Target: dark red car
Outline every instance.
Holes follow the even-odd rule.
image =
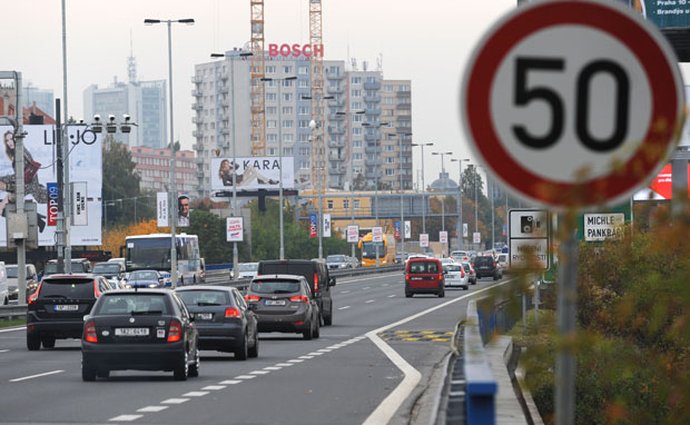
[[[416,293],[429,293],[434,294],[441,298],[445,296],[444,286],[445,282],[443,268],[440,260],[435,258],[412,258],[407,261],[405,271],[405,297],[411,297]]]

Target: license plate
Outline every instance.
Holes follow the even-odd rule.
[[[411,280],[419,281],[420,280],[424,280],[424,278],[422,277],[411,277]]]
[[[78,311],[79,307],[79,305],[75,304],[72,304],[68,305],[54,305],[54,311],[60,311],[58,312],[69,311]]]
[[[213,318],[213,313],[196,313],[195,316],[196,319],[201,320],[212,320]]]
[[[128,337],[132,337],[149,336],[149,328],[115,328],[115,336]]]
[[[286,305],[286,304],[285,300],[265,300],[265,305],[270,306],[282,306]]]

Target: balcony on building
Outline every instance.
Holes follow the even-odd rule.
[[[399,103],[396,105],[396,109],[403,110],[411,110],[411,103]]]
[[[340,73],[326,73],[326,78],[329,80],[342,80],[344,77],[344,75]]]
[[[373,116],[380,116],[381,114],[381,108],[377,107],[372,107],[374,108],[367,108],[365,112],[366,115]]]
[[[412,128],[411,127],[406,125],[407,126],[396,126],[395,128],[397,133],[401,134],[402,133],[410,133],[412,132]]]
[[[335,127],[329,126],[328,129],[328,133],[331,134],[337,135],[341,135],[345,134],[345,128],[341,127]]]
[[[333,87],[329,86],[326,91],[330,94],[341,94],[344,92],[343,88],[339,87]]]
[[[374,95],[367,95],[363,96],[363,99],[365,103],[379,103],[381,102],[381,98],[380,95],[376,94]]]
[[[329,157],[328,155],[329,160],[334,161],[342,161],[343,159],[339,153],[340,152],[335,151],[331,151],[330,153],[329,151]]]
[[[201,131],[194,130],[192,133],[193,137],[198,138],[202,138],[203,136],[203,132]]]
[[[396,95],[398,98],[410,98],[411,96],[411,92],[409,91],[398,91],[397,90]]]
[[[203,144],[199,143],[195,143],[192,145],[192,149],[196,151],[203,151],[204,149],[204,148]]]
[[[330,120],[328,121],[343,121],[345,118],[345,116],[343,115],[334,114],[330,114],[328,119]]]
[[[328,146],[331,148],[344,148],[345,146],[345,142],[342,140],[329,140],[328,142]]]
[[[200,156],[198,156],[195,158],[195,162],[198,166],[198,164],[203,164],[204,162],[204,158]]]
[[[192,117],[192,123],[199,125],[203,124],[203,118],[195,115],[195,116]]]
[[[337,166],[333,167],[329,167],[329,174],[339,175],[343,175],[346,172],[344,167],[340,166]]]
[[[203,95],[201,90],[194,89],[191,93],[193,97],[202,97],[202,95]]]
[[[203,81],[204,80],[200,77],[202,76],[195,75],[191,77],[191,82],[194,84],[201,84]]]
[[[376,134],[370,134],[368,133],[364,135],[365,140],[368,142],[376,142],[379,138],[380,140],[380,136]]]
[[[196,102],[192,104],[192,109],[198,111],[202,110],[203,108],[202,104],[197,102]]]
[[[379,90],[381,87],[381,82],[377,80],[375,81],[365,81],[363,84],[363,88],[366,90]]]

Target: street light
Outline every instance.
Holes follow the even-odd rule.
[[[424,146],[432,146],[435,144],[431,143],[422,143],[418,144],[412,143],[411,146],[415,147],[417,146],[421,147],[421,153],[422,175],[422,222],[423,228],[422,233],[426,235],[426,190],[424,178]]]
[[[402,141],[404,137],[408,137],[412,136],[412,132],[405,132],[401,133],[391,133],[399,135],[399,172],[400,176],[399,180],[400,190],[400,220],[401,242],[401,252],[405,253],[405,233],[404,210],[404,200],[403,167],[403,145]]]
[[[231,80],[232,92],[231,96],[232,118],[232,152],[233,164],[236,164],[236,128],[235,105],[235,95],[234,72],[234,63],[231,62]],[[232,197],[232,213],[233,217],[237,217],[237,194],[236,173],[232,172],[232,177],[233,188]],[[239,258],[237,242],[233,242],[233,266],[232,273],[234,278],[239,277],[239,269],[235,266],[239,263]],[[236,55],[230,55],[214,53],[210,54],[212,58],[229,57],[240,57],[242,58],[252,56],[252,52],[233,51]]]
[[[279,212],[280,242],[279,257],[281,260],[285,259],[284,238],[283,200],[283,158],[282,135],[281,131],[282,125],[282,100],[281,87],[284,83],[284,81],[290,81],[297,80],[297,76],[289,76],[281,78],[262,77],[261,82],[272,81],[278,81],[278,132],[279,166],[279,205],[280,203]]]
[[[374,129],[374,137],[375,153],[374,157],[378,163],[378,147],[379,141],[377,135],[380,128],[388,125],[388,122],[381,122],[377,124],[373,124],[368,122],[364,122],[361,126]],[[379,181],[378,174],[379,176],[378,167],[374,167],[375,179],[375,195],[374,199],[375,203],[374,209],[375,215],[375,219],[376,227],[379,227],[378,204],[378,191]],[[376,267],[379,267],[380,263],[379,254],[379,245],[375,243]]]
[[[171,27],[172,23],[181,23],[189,25],[193,25],[195,21],[189,18],[174,20],[145,19],[143,24],[148,25],[167,23],[168,57],[169,91],[170,138],[170,150],[171,154],[170,169],[170,193],[169,198],[171,217],[171,252],[170,254],[171,280],[175,286],[177,283],[177,269],[176,238],[177,204],[175,181],[176,156],[174,138],[173,101],[172,64],[172,42]]]
[[[445,231],[445,199],[446,185],[444,181],[443,186],[443,192],[441,200],[442,212],[442,231]],[[440,155],[442,164],[442,172],[441,174],[444,179],[445,177],[444,156],[448,155],[452,155],[452,152],[432,152],[432,155]]]
[[[457,162],[459,166],[459,178],[458,183],[459,195],[458,208],[459,216],[458,221],[456,224],[456,232],[458,236],[459,246],[460,249],[463,249],[464,245],[464,234],[463,219],[462,208],[463,204],[462,199],[463,194],[462,191],[462,162],[469,162],[469,159],[461,159],[451,158],[450,161],[453,162]]]

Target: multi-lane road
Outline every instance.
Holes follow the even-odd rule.
[[[305,341],[298,334],[261,333],[259,358],[235,362],[231,354],[203,351],[200,376],[183,382],[173,381],[172,373],[131,371],[113,372],[108,380],[86,383],[81,381],[79,340],[58,340],[55,349],[29,353],[25,346],[25,330],[0,330],[0,424],[48,423],[55,424],[127,423],[144,424],[328,424],[397,423],[427,423],[434,410],[452,333],[458,321],[464,318],[468,298],[493,286],[494,281],[482,280],[468,291],[456,289],[447,290],[445,299],[427,295],[404,298],[402,272],[339,279],[333,293],[335,306],[333,327],[322,327],[320,339]]]

